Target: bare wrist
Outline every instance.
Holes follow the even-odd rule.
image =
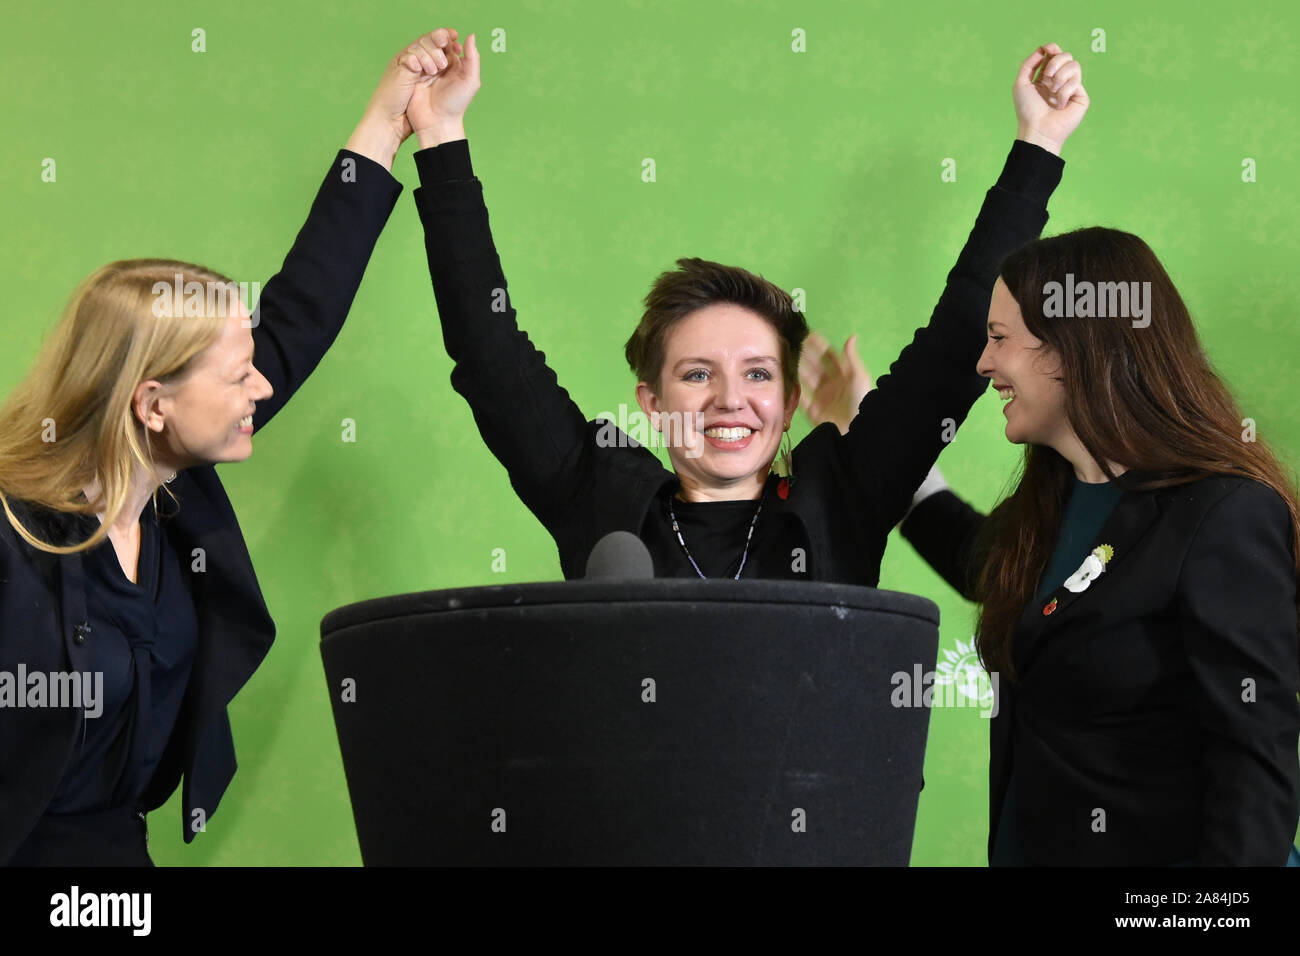
[[[459,121],[451,121],[446,123],[438,124],[415,131],[419,150],[438,146],[448,142],[467,139],[463,122]]]
[[[360,121],[346,144],[346,148],[370,159],[391,171],[394,158],[402,140],[387,122],[367,116]]]
[[[1022,126],[1018,128],[1017,139],[1039,146],[1055,155],[1060,156],[1062,143],[1048,137],[1029,127]]]

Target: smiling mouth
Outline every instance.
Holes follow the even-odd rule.
[[[238,427],[241,428],[252,427],[253,423],[253,415],[251,414],[241,419]]]
[[[712,427],[704,430],[704,435],[717,441],[726,442],[739,442],[753,434],[753,430],[746,427]]]

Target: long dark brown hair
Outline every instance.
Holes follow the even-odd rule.
[[[1264,441],[1243,441],[1243,414],[1205,355],[1184,302],[1155,254],[1137,235],[1094,226],[1030,243],[1005,259],[999,273],[1019,307],[1027,330],[1059,359],[1066,417],[1085,448],[1107,476],[1125,489],[1146,490],[1177,485],[1216,475],[1247,476],[1268,486],[1284,499],[1290,512],[1297,579],[1300,575],[1300,528],[1294,485]],[[1037,589],[1053,549],[1074,467],[1052,447],[1028,444],[1017,487],[992,512],[983,527],[981,553],[986,555],[978,589],[982,602],[976,642],[984,666],[1015,681],[1011,650],[1016,623]],[[1151,283],[1146,327],[1134,327],[1132,301],[1126,317],[1080,317],[1049,304],[1049,283],[1066,284],[1069,275],[1078,283]],[[1130,469],[1117,479],[1107,462]]]

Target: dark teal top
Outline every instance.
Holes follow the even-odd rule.
[[[1078,569],[1091,551],[1097,536],[1124,492],[1114,482],[1086,483],[1076,478],[1072,478],[1072,485],[1066,504],[1056,545],[1035,597],[1035,603],[1040,602],[1057,589]]]
[[[1056,544],[1035,597],[1035,603],[1039,603],[1056,590],[1077,570],[1091,551],[1095,539],[1124,492],[1113,482],[1087,483],[1073,477]],[[994,866],[1012,866],[1025,864],[1016,840],[1014,828],[1016,791],[1013,754],[1013,765],[999,818],[998,834],[990,864]]]

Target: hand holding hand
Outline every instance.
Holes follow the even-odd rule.
[[[347,144],[347,148],[375,160],[390,169],[397,150],[413,130],[407,115],[407,109],[417,89],[434,81],[438,75],[449,70],[458,59],[459,45],[455,29],[442,28],[423,35],[394,56],[387,66],[359,124]]]
[[[463,122],[465,112],[480,87],[480,60],[475,34],[470,34],[463,48],[456,40],[452,30],[451,55],[445,67],[420,79],[406,109],[407,119],[422,149],[465,137]]]

